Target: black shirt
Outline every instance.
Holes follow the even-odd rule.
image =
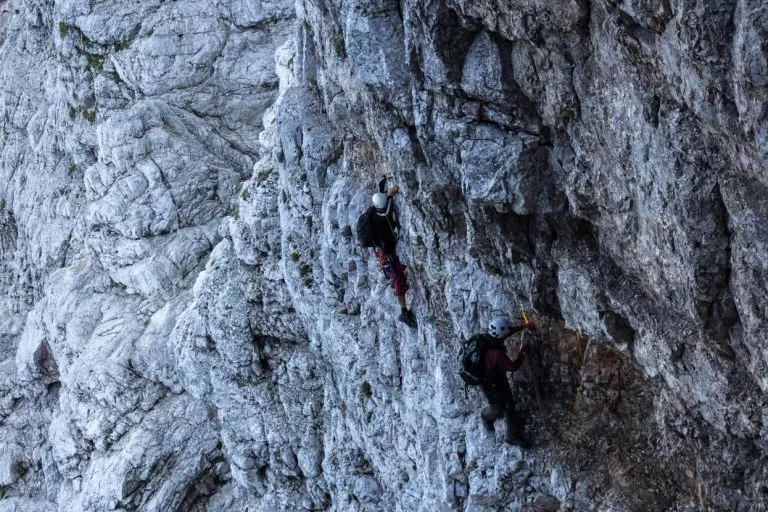
[[[378,242],[378,247],[384,252],[389,254],[394,253],[397,240],[397,231],[399,226],[394,205],[394,201],[392,197],[388,195],[386,206],[383,210],[376,210],[372,218],[372,222],[375,235]],[[386,184],[387,178],[385,177],[379,181],[378,190],[381,193],[386,193]]]

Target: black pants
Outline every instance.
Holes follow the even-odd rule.
[[[487,426],[492,426],[494,421],[501,418],[502,416],[506,419],[507,433],[507,437],[523,437],[524,430],[523,426],[524,422],[522,417],[518,416],[515,412],[513,396],[507,381],[482,384],[482,389],[488,401],[489,405],[481,411],[481,415]]]

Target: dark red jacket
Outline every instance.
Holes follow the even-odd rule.
[[[487,380],[491,382],[506,382],[506,373],[517,371],[523,363],[523,359],[522,354],[513,361],[506,355],[506,351],[504,346],[487,348],[484,352],[483,363],[484,374]]]

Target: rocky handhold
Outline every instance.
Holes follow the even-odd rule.
[[[14,443],[3,443],[0,446],[0,486],[10,486],[20,477],[23,463],[21,459],[22,451],[22,447]]]

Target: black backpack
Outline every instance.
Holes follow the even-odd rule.
[[[377,242],[376,235],[374,230],[372,218],[375,213],[375,209],[372,205],[364,212],[360,216],[357,222],[356,229],[357,237],[361,246],[365,248],[377,246]]]
[[[485,379],[483,373],[482,362],[485,350],[490,346],[489,340],[482,333],[469,338],[468,340],[464,341],[459,356],[459,372],[466,385],[473,386],[479,385],[483,383]]]

